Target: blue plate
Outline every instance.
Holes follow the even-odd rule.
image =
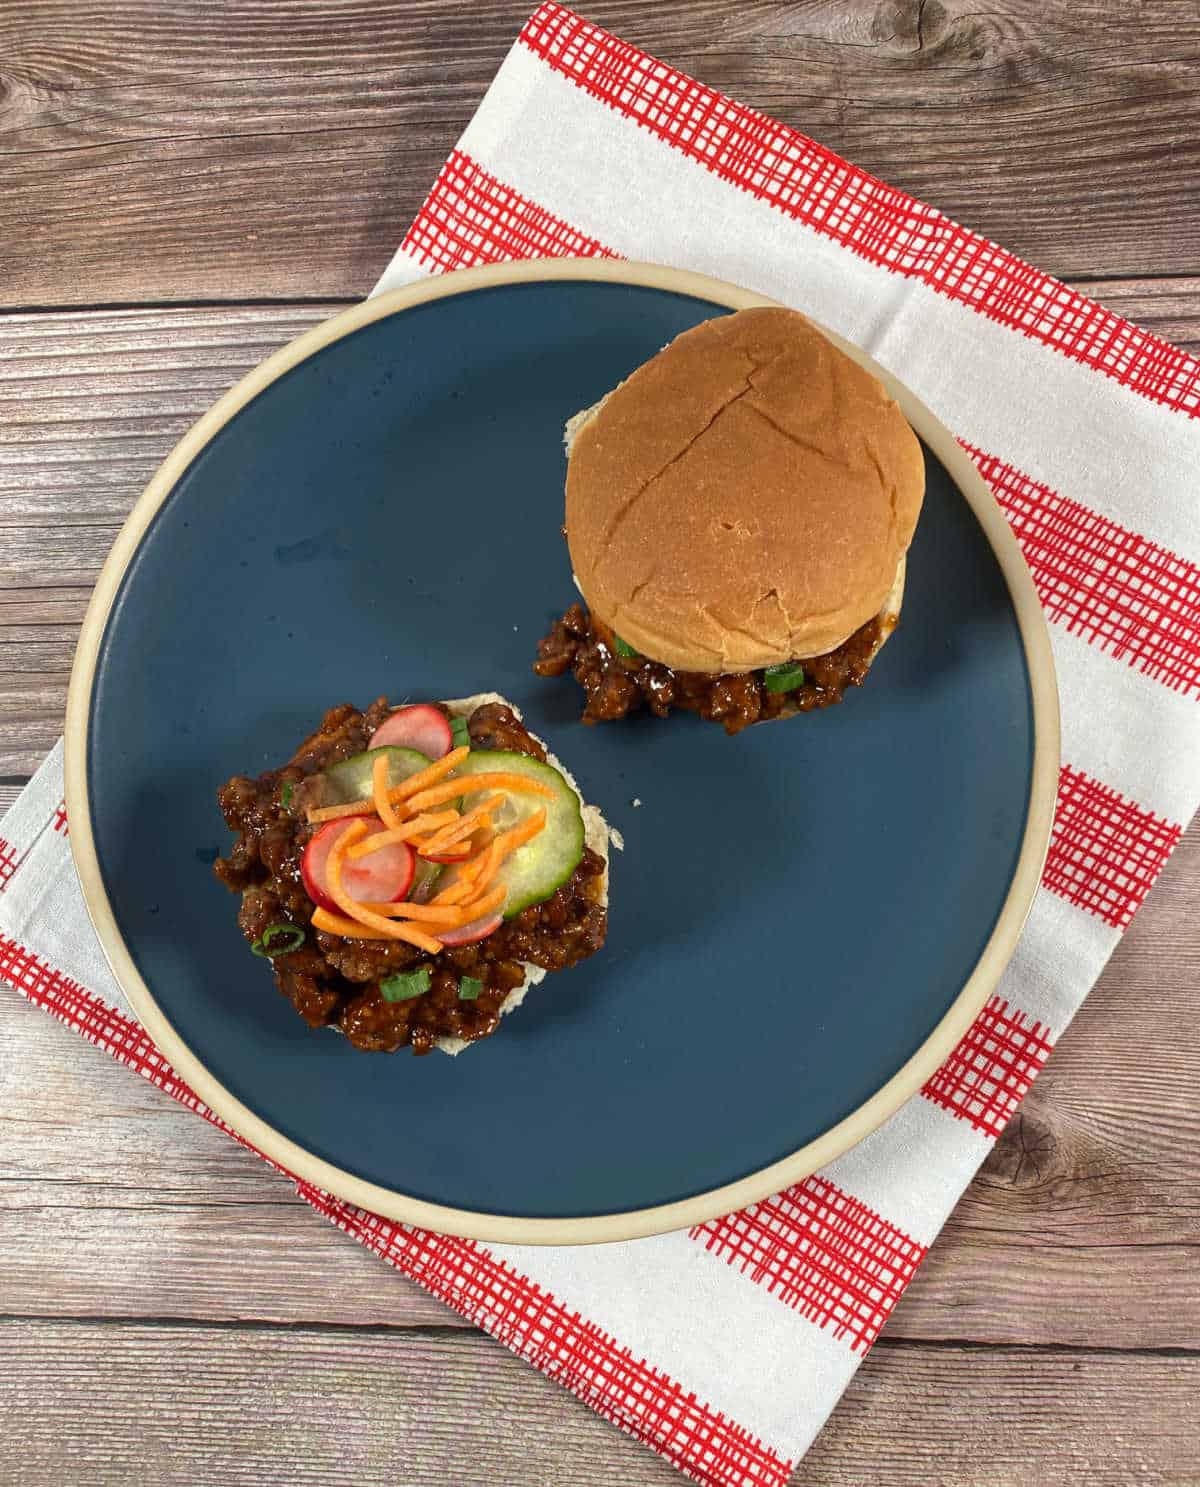
[[[682,330],[753,297],[704,280],[578,265],[553,277],[509,269],[403,292],[352,312],[272,360],[207,416],[144,497],[106,570],[76,667],[69,748],[75,848],[93,916],[118,976],[153,1036],[210,1103],[255,1143],[324,1187],[397,1216],[486,1237],[545,1240],[620,1237],[709,1216],[803,1174],[876,1124],[935,1068],[993,987],[1029,904],[1047,834],[1054,773],[1053,683],[1037,604],[1006,527],[955,445],[910,397],[904,406],[926,442],[928,493],[910,559],[902,623],[863,688],[838,708],[731,738],[687,715],[586,729],[575,683],[533,677],[535,643],[574,596],[562,523],[562,425]],[[497,1036],[457,1058],[367,1055],[301,1022],[237,932],[237,900],[212,879],[211,861],[229,842],[214,796],[226,776],[280,765],[332,703],[462,696],[488,689],[513,698],[626,840],[612,867],[609,940],[602,954],[535,989]]]

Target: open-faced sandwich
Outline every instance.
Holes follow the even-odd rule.
[[[686,332],[567,426],[566,535],[575,578],[586,605],[574,604],[541,643],[534,670],[549,677],[571,670],[586,692],[585,722],[618,719],[643,706],[661,717],[678,707],[722,723],[731,735],[750,724],[840,703],[846,687],[859,685],[897,622],[904,590],[905,558],[922,505],[925,475],[921,445],[886,389],[799,313],[764,307],[717,318]]]
[[[286,765],[256,778],[234,777],[217,793],[221,809],[238,840],[214,868],[219,879],[242,896],[239,924],[253,951],[270,961],[279,988],[310,1025],[337,1027],[358,1049],[391,1051],[408,1044],[419,1055],[436,1046],[452,1053],[496,1031],[501,1015],[518,1006],[530,985],[591,955],[605,943],[608,830],[597,808],[584,805],[575,783],[501,696],[487,694],[463,700],[391,708],[383,697],[362,712],[349,705],[334,707]]]

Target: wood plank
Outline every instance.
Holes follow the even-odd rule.
[[[338,1322],[391,1326],[458,1325],[458,1317],[346,1238],[296,1198],[291,1183],[217,1130],[81,1041],[72,1032],[0,985],[0,1314]]]
[[[1181,1347],[1200,1339],[1200,1295],[1194,1282],[1200,1231],[1200,1141],[1193,1116],[1200,1058],[1200,937],[1194,909],[1200,887],[1200,821],[1192,829],[1022,1110],[1020,1125],[1007,1134],[967,1194],[888,1326],[887,1338],[1061,1345]],[[455,1318],[309,1212],[260,1161],[16,997],[0,989],[0,1313],[93,1317],[161,1317],[402,1325]]]
[[[74,525],[62,522],[52,525],[5,521],[0,527],[0,589],[28,594],[30,590],[47,587],[85,586],[89,592],[120,528],[120,522]],[[136,493],[131,493],[130,506]]]
[[[619,1487],[678,1482],[671,1468],[492,1342],[475,1334],[359,1334],[343,1331],[75,1325],[13,1320],[0,1325],[12,1401],[0,1442],[0,1475],[15,1487],[65,1481],[120,1487],[132,1481],[216,1481],[231,1487],[318,1484],[351,1479],[363,1487],[432,1484]],[[1046,1482],[1086,1481],[1093,1487],[1125,1487],[1133,1479],[1165,1486],[1193,1483],[1200,1433],[1194,1402],[1200,1383],[1200,1358],[880,1346],[868,1357],[821,1437],[793,1477],[795,1487],[862,1487],[864,1462],[887,1487],[930,1487],[931,1482],[993,1487],[1043,1487]]]
[[[68,675],[64,672],[45,674],[24,674],[13,677],[0,672],[0,776],[28,775],[33,773],[61,734],[65,715]]]
[[[1075,1351],[1046,1354],[1036,1350],[936,1348],[879,1344],[870,1354],[792,1479],[792,1487],[861,1487],[867,1482],[894,1487],[1048,1487],[1052,1484],[1086,1484],[1090,1487],[1127,1487],[1134,1481],[1165,1487],[1193,1485],[1200,1452],[1200,1420],[1193,1406],[1200,1381],[1200,1359]]]
[[[88,1487],[127,1487],[131,1483],[219,1483],[223,1487],[314,1487],[353,1481],[357,1487],[511,1483],[542,1487],[571,1483],[616,1487],[677,1482],[676,1473],[497,1345],[475,1334],[437,1335],[123,1326],[70,1326],[0,1322],[0,1343],[6,1363],[6,1429],[0,1433],[0,1478],[11,1487],[86,1481]]]
[[[6,6],[5,89],[0,99],[0,241],[15,244],[0,285],[4,305],[359,295],[370,286],[396,245],[528,12],[528,0],[377,5],[350,16],[331,0],[212,0],[200,22],[187,0],[127,0],[117,8],[55,0],[10,0]],[[594,0],[589,15],[700,78],[782,119],[1063,277],[1195,272],[1200,264],[1200,137],[1193,126],[1200,97],[1200,11],[1172,0],[1145,0],[1135,9],[1110,0],[1056,0],[1036,7],[1000,0],[982,11],[969,0],[790,4],[761,0],[731,8],[724,0],[672,0],[650,7]]]
[[[17,627],[60,626],[73,626],[76,635],[90,598],[90,588],[83,586],[76,588],[36,588],[0,589],[0,638],[8,638],[8,633]]]
[[[332,314],[337,307],[276,306],[254,310],[223,306],[209,310],[13,315],[0,319],[0,522],[17,529],[78,524],[95,529],[109,524],[99,541],[70,555],[82,565],[71,577],[82,582],[105,551],[112,525],[120,522],[161,461],[200,414],[245,373],[279,347]],[[45,568],[31,568],[6,541],[0,583],[45,581]]]
[[[1082,292],[1122,315],[1196,356],[1200,353],[1200,276],[1181,276],[1161,279],[1119,279],[1083,282],[1078,285]]]

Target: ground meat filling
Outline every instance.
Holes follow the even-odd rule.
[[[218,790],[218,804],[237,839],[228,855],[215,863],[216,877],[243,897],[238,924],[251,944],[272,924],[290,923],[306,930],[305,944],[271,961],[278,987],[310,1026],[337,1026],[358,1049],[390,1052],[407,1045],[423,1055],[441,1035],[475,1041],[496,1031],[505,997],[525,979],[524,961],[551,970],[562,970],[600,949],[606,936],[606,912],[600,901],[604,860],[588,848],[571,878],[546,901],[522,911],[482,942],[445,950],[435,957],[402,942],[352,941],[310,929],[314,906],[303,887],[299,861],[314,830],[305,820],[306,809],[320,802],[321,770],[362,751],[391,708],[382,697],[363,713],[348,705],[332,708],[286,766],[253,779],[237,775]],[[467,719],[472,747],[517,751],[544,761],[545,753],[507,706],[486,703]],[[430,966],[431,989],[421,996],[396,1003],[385,1001],[378,983],[388,975]],[[475,1001],[459,1001],[458,988],[463,975],[483,982]]]
[[[767,690],[763,671],[721,675],[677,671],[643,657],[618,655],[611,630],[594,620],[580,603],[575,603],[539,644],[534,670],[540,676],[557,677],[570,670],[587,695],[582,721],[592,723],[620,719],[644,706],[661,718],[675,708],[696,712],[705,720],[721,722],[728,734],[735,734],[753,723],[778,716],[784,709],[807,711],[840,703],[847,687],[861,685],[880,641],[884,621],[875,616],[828,655],[803,660],[805,684],[785,694]]]

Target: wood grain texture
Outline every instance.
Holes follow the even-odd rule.
[[[457,1324],[454,1314],[382,1265],[297,1199],[290,1183],[225,1135],[94,1049],[83,1047],[77,1035],[0,986],[0,1314],[340,1323],[396,1326]]]
[[[530,0],[428,0],[348,8],[334,0],[218,0],[199,9],[185,0],[127,0],[115,7],[61,0],[6,0],[0,67],[0,255],[0,303],[7,306],[359,295],[377,277],[532,6]],[[593,0],[589,16],[708,83],[763,109],[1061,276],[1118,276],[1200,272],[1200,136],[1194,126],[1200,95],[1200,11],[1177,0],[1147,0],[1133,8],[1107,0],[1056,0],[1036,7],[1017,0],[883,0],[729,3],[725,0]]]
[[[1194,1094],[1200,1070],[1200,932],[1193,907],[1200,893],[1200,823],[1194,826],[1010,1129],[967,1194],[888,1325],[889,1339],[1126,1347],[1196,1347],[1200,1335],[1200,1146]],[[259,1160],[17,998],[0,992],[0,1312],[22,1316],[178,1318],[403,1326],[415,1322],[457,1324],[452,1314],[391,1273],[313,1214]]]
[[[71,1483],[97,1487],[206,1481],[241,1487],[286,1481],[298,1487],[351,1480],[361,1487],[490,1487],[494,1484],[558,1487],[567,1479],[597,1487],[665,1487],[680,1480],[673,1471],[490,1341],[477,1335],[353,1334],[335,1331],[158,1326],[0,1322],[0,1342],[11,1378],[12,1407],[0,1438],[0,1474],[9,1487],[47,1487],[71,1461]],[[1200,1426],[1194,1403],[1200,1384],[1200,1358],[878,1346],[852,1382],[837,1415],[791,1480],[795,1487],[862,1487],[866,1461],[873,1481],[892,1487],[1034,1487],[1085,1480],[1092,1487],[1194,1485]]]

